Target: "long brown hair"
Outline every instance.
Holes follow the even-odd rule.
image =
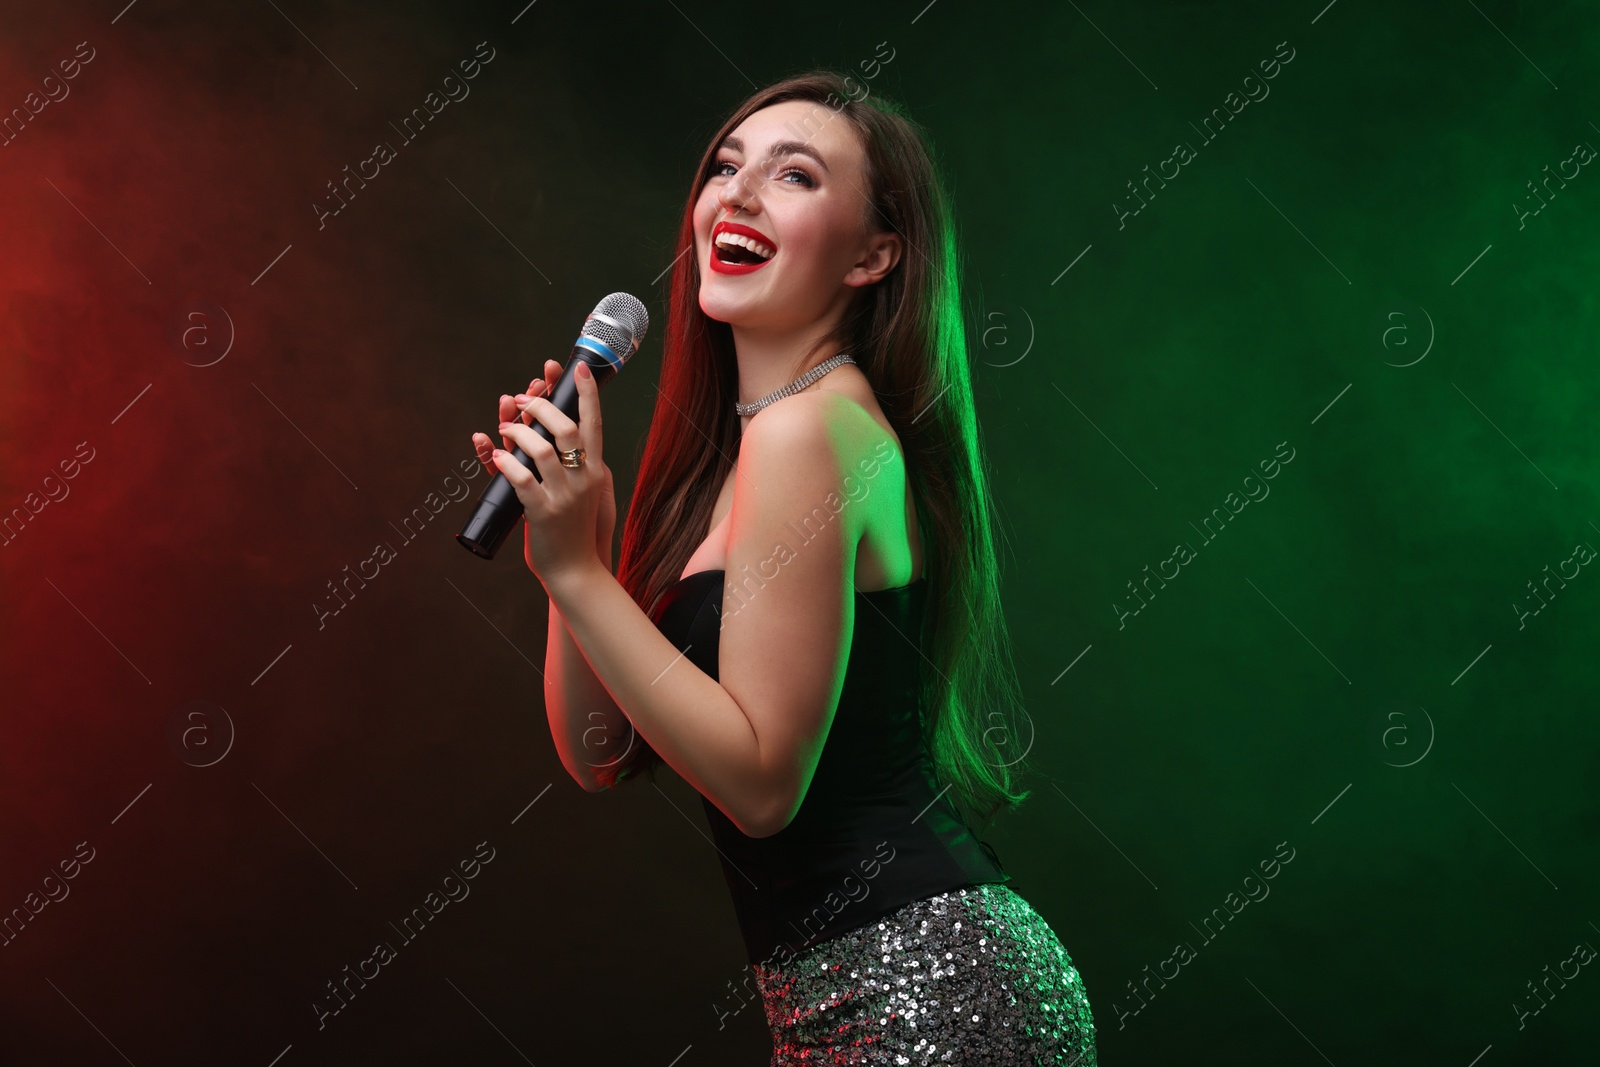
[[[617,579],[649,614],[677,579],[708,529],[715,502],[740,450],[735,347],[728,324],[707,317],[699,306],[700,271],[694,249],[693,213],[722,140],[750,114],[783,101],[811,101],[826,106],[824,122],[843,117],[864,145],[870,233],[893,228],[906,243],[897,265],[878,283],[861,288],[828,342],[830,351],[850,351],[901,441],[925,544],[924,575],[929,584],[921,638],[926,657],[921,680],[924,735],[939,781],[986,822],[1030,796],[1011,787],[1032,743],[1001,607],[989,484],[972,397],[959,276],[961,264],[947,195],[921,128],[893,101],[858,102],[849,88],[860,83],[821,69],[792,77],[753,94],[737,107],[711,139],[693,179],[677,242],[680,258],[671,276],[660,386],[623,532]],[[607,788],[662,759],[636,734],[629,754],[609,770]]]

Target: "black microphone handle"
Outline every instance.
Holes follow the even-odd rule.
[[[478,557],[491,560],[525,513],[513,487],[503,473],[497,472],[479,498],[468,521],[455,538]],[[617,373],[617,367],[582,344],[576,345],[561,377],[547,398],[574,422],[578,421],[579,397],[575,372],[579,360],[590,366],[597,388]],[[517,445],[510,453],[531,471],[536,480],[543,481],[534,460]],[[535,421],[529,428],[554,446],[555,442],[550,430]]]

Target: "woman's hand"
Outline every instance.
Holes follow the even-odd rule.
[[[545,362],[545,378],[531,381],[526,394],[501,395],[498,411],[504,451],[497,453],[488,434],[472,435],[477,455],[490,473],[504,473],[525,509],[525,562],[546,584],[553,574],[596,558],[610,572],[616,511],[613,477],[602,457],[602,435],[597,384],[592,377],[576,376],[579,399],[579,420],[576,425],[545,398],[559,380],[564,368],[553,359]],[[586,452],[580,468],[570,469],[562,466],[554,448],[566,450],[581,446]],[[509,452],[519,445],[532,459],[542,482]],[[554,447],[528,427],[536,420],[551,432],[558,444]],[[585,550],[592,544],[592,558]]]

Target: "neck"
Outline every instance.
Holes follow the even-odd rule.
[[[732,331],[736,353],[738,376],[737,400],[741,403],[754,403],[786,385],[818,364],[837,353],[823,344],[821,340],[789,333],[775,334],[734,326]],[[816,388],[820,381],[809,386],[807,390]]]

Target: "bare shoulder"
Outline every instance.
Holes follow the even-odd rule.
[[[777,444],[830,443],[842,432],[854,427],[863,411],[855,401],[838,393],[819,391],[796,394],[786,398],[761,412],[750,422],[744,433],[744,448],[756,443]]]
[[[864,448],[870,447],[862,420],[871,421],[854,401],[835,393],[799,393],[763,411],[746,427],[740,447],[740,466],[752,475],[759,470],[780,483],[782,490],[812,495],[839,488],[845,474],[854,467]]]
[[[745,430],[740,452],[755,450],[765,459],[780,461],[785,468],[804,467],[836,479],[854,466],[881,441],[886,431],[858,399],[840,392],[817,391],[797,394],[771,406],[753,419]]]

